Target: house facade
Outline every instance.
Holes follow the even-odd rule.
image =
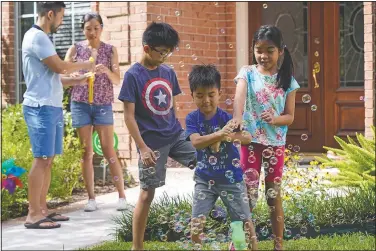
[[[376,2],[370,2],[67,2],[64,21],[58,33],[52,36],[58,53],[62,58],[71,44],[84,39],[80,25],[80,20],[83,14],[90,11],[96,11],[101,14],[104,22],[102,40],[117,47],[119,54],[121,77],[133,63],[139,61],[142,56],[142,33],[151,21],[162,21],[171,24],[180,34],[181,42],[179,47],[166,63],[176,71],[183,94],[177,96],[178,110],[178,118],[184,127],[184,117],[195,108],[191,98],[188,83],[188,74],[193,64],[212,63],[218,67],[222,75],[223,92],[220,106],[231,113],[235,89],[233,80],[241,66],[252,63],[252,35],[261,24],[276,24],[282,31],[285,42],[291,53],[295,66],[295,77],[301,86],[297,94],[295,121],[289,130],[287,144],[298,145],[301,152],[322,152],[322,145],[335,146],[334,135],[342,136],[353,135],[357,132],[363,132],[367,137],[371,136],[370,126],[375,124],[375,63],[376,59],[375,42]],[[35,2],[2,2],[1,18],[2,22],[2,106],[22,102],[22,96],[25,90],[20,54],[23,35],[36,20],[37,15]],[[130,165],[136,164],[137,158],[136,147],[124,123],[122,104],[116,100],[114,104],[115,130],[118,135],[120,156]],[[120,85],[114,89],[116,98],[120,90]]]

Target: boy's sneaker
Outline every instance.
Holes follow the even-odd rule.
[[[97,207],[97,203],[96,203],[95,199],[89,199],[87,204],[85,205],[84,210],[86,212],[92,212],[98,209]]]
[[[233,242],[231,241],[229,245],[229,250],[231,251],[235,251],[235,248]]]
[[[128,207],[128,205],[126,201],[126,198],[119,198],[118,204],[117,207],[117,211],[123,211],[127,209]]]

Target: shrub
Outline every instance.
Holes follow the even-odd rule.
[[[333,160],[324,155],[323,157],[316,157],[317,160],[321,162],[324,167],[330,166],[338,168],[340,171],[338,175],[330,178],[332,182],[332,186],[338,187],[339,186],[348,186],[357,187],[366,185],[375,186],[375,127],[372,125],[373,135],[373,139],[366,139],[362,134],[356,133],[357,142],[347,135],[348,143],[335,135],[335,139],[339,144],[342,149],[338,149],[324,146],[325,149],[333,152],[340,156],[341,159]]]
[[[285,238],[290,239],[298,235],[304,235],[304,229],[319,234],[321,227],[331,228],[341,224],[362,224],[375,219],[375,191],[372,187],[364,188],[348,189],[344,190],[346,197],[340,194],[330,195],[324,190],[293,195],[291,199],[283,202],[285,218]],[[190,232],[189,225],[191,210],[191,202],[192,200],[190,196],[184,197],[179,196],[175,197],[170,197],[165,193],[160,199],[152,203],[148,221],[145,233],[145,240],[158,241],[164,240],[175,241],[188,236]],[[252,216],[259,239],[265,239],[270,237],[271,233],[271,223],[269,219],[269,209],[264,197],[260,196],[259,200],[253,212]],[[204,232],[208,238],[220,239],[220,242],[228,240],[228,235],[230,220],[227,214],[227,218],[221,220],[210,217],[206,218],[206,224]],[[116,239],[123,241],[131,241],[132,237],[132,211],[123,212],[122,215],[114,218]],[[222,201],[218,199],[216,207],[224,208]]]
[[[51,182],[48,199],[54,198],[59,199],[66,199],[70,197],[74,188],[83,186],[79,181],[81,174],[80,161],[82,152],[79,141],[74,135],[74,131],[71,126],[71,120],[70,113],[64,112],[65,132],[63,151],[63,155],[55,157],[52,173]],[[15,164],[29,171],[32,164],[33,158],[26,124],[23,117],[22,109],[22,105],[14,105],[2,110],[2,161],[15,157]],[[16,217],[25,213],[27,200],[27,191],[28,183],[27,179],[28,173],[26,173],[20,177],[23,184],[23,188],[17,188],[11,196],[6,190],[2,190],[2,221],[12,217]]]

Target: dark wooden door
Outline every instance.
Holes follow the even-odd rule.
[[[272,24],[277,26],[281,31],[283,35],[284,41],[292,56],[294,64],[295,70],[294,76],[298,82],[301,88],[297,91],[296,100],[295,119],[293,124],[289,128],[286,145],[296,146],[294,150],[309,152],[317,152],[321,151],[324,141],[323,126],[324,128],[324,115],[322,89],[314,87],[318,87],[323,79],[322,65],[323,45],[321,42],[323,35],[323,14],[322,3],[318,2],[249,2],[249,12],[250,52],[252,52],[252,38],[255,31],[263,24]],[[313,75],[314,64],[316,66],[315,79]],[[249,61],[252,62],[252,54]]]
[[[364,33],[363,2],[325,2],[324,17],[324,23],[326,24],[323,28],[325,36],[324,43],[325,53],[323,58],[324,62],[324,81],[325,131],[325,145],[338,147],[333,135],[343,137],[347,135],[354,136],[356,132],[364,132],[365,117],[364,100]]]
[[[290,51],[294,62],[295,70],[295,77],[301,87],[298,91],[296,97],[296,106],[294,123],[289,128],[286,145],[298,146],[297,149],[304,152],[324,152],[323,146],[337,146],[333,136],[354,135],[356,131],[364,132],[364,103],[363,99],[364,87],[364,59],[363,44],[364,34],[362,2],[249,2],[249,40],[250,52],[252,52],[252,38],[255,31],[263,24],[273,24],[281,29],[285,43]],[[252,62],[252,54],[249,61]]]

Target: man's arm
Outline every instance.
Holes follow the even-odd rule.
[[[61,74],[68,74],[83,69],[91,70],[95,68],[95,63],[89,62],[90,61],[80,62],[74,63],[61,60],[59,56],[56,54],[54,55],[46,58],[41,61],[51,70],[56,73]]]

